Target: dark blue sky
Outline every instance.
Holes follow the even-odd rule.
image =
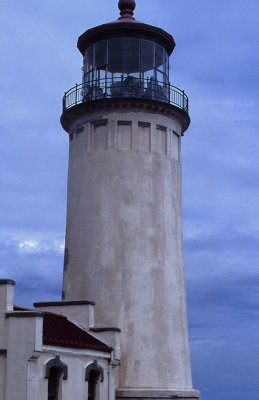
[[[259,75],[259,35],[258,28],[259,0],[236,1],[226,0],[137,0],[136,18],[142,21],[159,26],[173,34],[177,47],[171,59],[171,82],[185,90],[189,96],[192,123],[182,143],[183,159],[183,204],[187,292],[194,387],[201,390],[203,400],[242,400],[246,397],[258,399],[259,389],[259,205],[258,197],[259,165],[259,104],[258,97]],[[0,132],[0,276],[17,280],[16,303],[30,305],[35,301],[56,299],[60,297],[61,286],[66,205],[66,182],[68,141],[59,124],[62,93],[81,81],[81,57],[76,48],[77,37],[88,28],[117,18],[117,0],[75,1],[61,0],[27,1],[2,0],[0,4],[0,22],[1,78],[0,95],[1,109]]]

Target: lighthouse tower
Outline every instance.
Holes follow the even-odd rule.
[[[188,342],[184,273],[182,227],[181,174],[181,138],[189,126],[188,99],[184,92],[169,83],[169,58],[175,47],[175,42],[171,35],[159,28],[136,21],[134,17],[135,0],[119,0],[120,15],[118,20],[88,30],[78,38],[78,48],[83,57],[83,83],[64,93],[61,125],[69,135],[69,160],[66,239],[64,263],[63,300],[67,301],[88,299],[95,302],[95,324],[101,328],[116,327],[121,329],[121,360],[116,386],[116,399],[170,399],[196,399],[200,396],[192,387]]]

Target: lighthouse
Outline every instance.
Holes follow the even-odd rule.
[[[190,123],[188,108],[188,98],[184,91],[170,84],[169,75],[169,59],[175,47],[173,36],[161,29],[138,21],[134,18],[135,0],[119,0],[120,15],[116,21],[98,26],[88,30],[78,38],[78,48],[83,58],[83,81],[65,93],[63,100],[62,126],[69,136],[69,151],[67,213],[62,301],[82,301],[89,300],[95,302],[95,330],[121,329],[120,341],[121,357],[115,384],[117,399],[198,399],[200,394],[192,386],[188,339],[183,252],[181,168],[181,140]]]

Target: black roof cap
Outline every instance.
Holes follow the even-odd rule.
[[[136,5],[135,0],[119,0],[118,5],[120,12],[120,17],[116,21],[98,26],[88,30],[79,37],[77,45],[80,52],[84,55],[85,50],[92,44],[98,41],[114,37],[131,36],[141,36],[156,41],[164,47],[170,56],[175,47],[175,42],[173,38],[170,34],[163,30],[154,26],[146,24],[136,21],[133,16]]]
[[[92,44],[102,40],[114,37],[130,36],[134,37],[138,36],[142,36],[148,39],[155,40],[164,47],[169,55],[170,56],[173,51],[175,47],[175,42],[173,38],[170,34],[163,30],[159,28],[153,26],[138,22],[124,22],[122,23],[116,22],[98,26],[88,30],[79,37],[78,40],[77,46],[82,55],[84,55],[86,49]]]

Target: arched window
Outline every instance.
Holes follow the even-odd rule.
[[[62,372],[59,368],[53,367],[51,367],[48,381],[48,400],[60,400],[61,398],[61,383],[60,385]]]
[[[45,378],[48,379],[48,400],[61,400],[62,398],[62,379],[65,380],[67,379],[67,365],[61,361],[59,356],[56,356],[56,358],[49,360],[49,361],[46,365],[46,373]]]
[[[88,400],[98,400],[99,396],[99,382],[103,382],[104,378],[103,368],[99,365],[98,365],[96,359],[94,362],[90,364],[86,367],[85,380],[88,381]]]

